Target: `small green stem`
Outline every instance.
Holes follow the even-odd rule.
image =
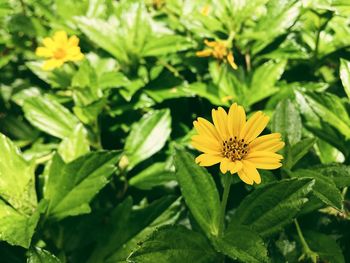
[[[329,21],[331,20],[332,16],[329,16],[324,23],[320,24],[319,25],[316,35],[315,46],[314,55],[313,53],[313,58],[314,64],[316,64],[318,59],[319,53],[319,49],[320,37],[322,32],[326,27]],[[316,12],[316,13],[319,17],[321,15]],[[321,21],[318,22],[321,23]]]
[[[93,146],[97,149],[102,149],[103,147],[102,148],[101,137],[100,130],[97,118],[92,124],[92,130],[94,134],[94,139]]]
[[[343,198],[345,199],[346,193],[347,195],[348,187],[344,187],[342,191]]]
[[[235,36],[235,32],[233,31],[231,31],[227,40],[227,41],[231,46],[231,43],[233,40]]]
[[[313,57],[314,62],[316,62],[318,58],[319,46],[319,42],[320,38],[321,30],[318,30],[316,37],[315,44],[315,48],[314,52]]]
[[[232,181],[232,177],[233,178],[231,174],[225,174],[224,183],[223,182],[224,189],[221,202],[221,206],[219,218],[218,235],[220,238],[223,234],[224,229],[225,225],[225,219],[226,207],[229,194]]]
[[[301,257],[302,260],[305,256],[310,259],[313,263],[317,263],[317,260],[318,254],[312,251],[308,245],[304,237],[298,222],[296,219],[294,221],[299,238],[303,249],[304,254]]]

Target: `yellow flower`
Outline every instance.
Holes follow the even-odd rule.
[[[208,16],[209,13],[211,8],[210,5],[206,4],[208,5],[204,5],[200,11],[200,13],[204,16]]]
[[[207,57],[211,56],[215,58],[220,61],[228,62],[233,69],[237,69],[237,66],[234,61],[233,52],[229,51],[227,46],[227,42],[223,41],[212,41],[204,40],[205,45],[209,47],[201,51],[196,51],[196,56],[201,57]]]
[[[270,118],[260,111],[256,112],[247,122],[244,108],[234,103],[230,108],[228,113],[221,107],[212,110],[212,117],[214,124],[203,118],[199,118],[194,122],[194,126],[198,134],[192,137],[192,146],[200,151],[205,152],[196,158],[196,162],[201,166],[211,166],[220,163],[220,169],[223,174],[228,171],[232,174],[237,173],[241,180],[246,183],[252,185],[255,181],[258,185],[261,181],[261,177],[257,169],[277,169],[283,165],[279,162],[284,158],[279,154],[275,153],[284,147],[284,142],[281,141],[281,136],[278,132],[258,137],[264,129]]]
[[[43,63],[42,68],[45,70],[51,70],[58,67],[62,66],[65,62],[70,61],[78,61],[83,59],[84,55],[82,54],[78,45],[80,40],[74,35],[68,38],[65,31],[59,31],[54,34],[52,38],[48,37],[44,38],[43,43],[43,47],[38,47],[35,52],[37,56],[44,57],[48,59]]]

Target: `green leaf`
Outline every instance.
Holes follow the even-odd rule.
[[[47,182],[44,193],[45,199],[49,200],[48,215],[55,219],[60,220],[68,216],[73,216],[90,212],[90,208],[89,203],[92,199],[108,182],[109,178],[117,168],[115,166],[119,159],[120,153],[116,151],[95,151],[82,156],[75,160],[66,164],[58,154],[54,155],[49,171]]]
[[[67,21],[71,21],[73,17],[86,13],[87,9],[87,5],[88,1],[86,2],[77,2],[73,0],[68,0],[63,2],[59,0],[54,0],[57,14],[65,20]]]
[[[287,157],[285,168],[290,169],[304,156],[306,155],[313,146],[315,144],[316,140],[315,138],[306,138],[302,140],[293,145],[291,148],[290,156]]]
[[[341,164],[328,164],[330,165],[326,165],[318,167],[314,167],[313,170],[314,171],[325,176],[326,177],[331,177],[338,188],[342,188],[350,186],[350,166],[345,165]]]
[[[31,61],[33,62],[27,62],[26,65],[34,74],[42,80],[49,84],[54,88],[59,88],[64,89],[69,87],[71,82],[72,75],[74,74],[74,68],[67,65],[65,65],[58,70],[48,71],[43,70],[41,66],[43,62]]]
[[[320,139],[318,140],[317,140],[315,149],[318,156],[319,156],[321,163],[326,164],[335,163],[339,163],[343,162],[345,158],[344,154],[332,145],[329,143],[321,139]]]
[[[248,96],[247,101],[247,105],[251,105],[264,99],[272,95],[278,91],[278,88],[275,87],[275,84],[282,74],[286,65],[286,61],[282,60],[277,62],[271,60],[265,63],[255,70],[248,90],[247,91],[246,96]],[[254,94],[253,96],[250,94]]]
[[[177,99],[177,98],[188,97],[192,97],[194,96],[193,91],[191,88],[197,84],[184,84],[176,85],[179,83],[173,83],[176,81],[172,81],[168,79],[170,78],[166,76],[165,77],[161,76],[160,78],[157,78],[156,82],[152,82],[152,84],[150,84],[151,88],[145,89],[144,90],[152,99],[158,103],[160,103],[166,100]],[[165,84],[163,80],[165,80],[166,78],[167,84]],[[171,87],[169,87],[173,84],[175,84],[175,86]]]
[[[136,78],[131,80],[125,85],[124,89],[121,89],[120,92],[122,96],[123,96],[125,100],[130,101],[135,93],[146,85],[145,80],[146,79]]]
[[[156,262],[163,263],[174,262],[172,263],[190,262],[207,263],[218,262],[218,258],[215,252],[205,237],[182,226],[169,226],[158,230],[148,239],[141,243],[140,247],[130,255],[127,262],[134,263],[152,263]]]
[[[268,254],[267,249],[261,237],[255,232],[246,226],[238,225],[231,223],[228,228],[223,237],[215,241],[215,245],[217,250],[222,253],[230,257],[235,260],[242,262],[251,263],[258,263],[269,262]]]
[[[229,101],[240,101],[244,105],[246,104],[247,98],[245,95],[247,91],[247,86],[244,71],[240,69],[233,71],[230,66],[226,65],[227,64],[218,65],[217,61],[212,61],[214,62],[209,63],[209,71],[214,84],[216,85],[214,88],[214,92],[218,93],[216,96],[220,99],[219,105],[225,105],[229,106]],[[210,92],[209,91],[205,92],[209,94],[197,94],[206,97],[213,103],[216,104],[215,101],[211,100],[209,96]]]
[[[118,72],[110,71],[112,72],[105,72],[100,75],[98,79],[98,83],[100,88],[103,89],[112,88],[116,88],[128,85],[130,82],[128,78],[124,75],[122,73]]]
[[[81,31],[96,44],[111,54],[116,58],[121,61],[126,62],[129,60],[122,46],[118,42],[118,22],[112,19],[108,21],[100,20],[102,19],[83,17],[76,17],[75,19]]]
[[[166,109],[167,110],[157,110],[150,112],[142,117],[140,121],[134,124],[131,129],[129,136],[127,137],[124,149],[129,162],[128,169],[132,169],[135,165],[148,158],[160,150],[165,144],[170,134],[171,130],[171,118],[170,111]]]
[[[95,71],[92,67],[89,62],[89,60],[85,60],[80,64],[79,69],[74,75],[72,79],[72,84],[71,82],[72,87],[79,88],[93,89],[97,89],[97,76]]]
[[[301,140],[301,136],[302,128],[301,118],[298,111],[294,105],[291,101],[287,99],[280,102],[277,106],[272,120],[271,129],[273,132],[277,132],[281,133],[283,141],[288,142],[291,146],[297,143]]]
[[[221,18],[224,22],[232,24],[234,31],[239,31],[239,29],[245,21],[249,20],[251,18],[257,13],[259,9],[263,8],[264,6],[268,1],[269,0],[257,0],[253,1],[245,0],[235,0],[231,1],[226,1],[222,3],[226,3],[226,6],[222,6],[222,8],[225,8],[231,12],[225,16],[221,17]]]
[[[39,219],[39,213],[35,213],[32,215],[28,215],[18,210],[7,204],[0,199],[0,240],[5,241],[12,245],[17,245],[26,248],[30,247],[31,240],[34,233],[35,228]]]
[[[348,114],[346,109],[342,103],[341,99],[338,97],[329,93],[309,93],[305,95],[307,101],[311,107],[317,114],[321,119],[335,128],[341,133],[348,139],[350,138],[350,118]]]
[[[172,225],[176,223],[179,219],[182,206],[180,198],[171,203],[174,199],[171,197],[165,197],[154,202],[147,207],[139,211],[135,210],[131,215],[130,226],[137,225],[139,232],[122,245],[119,249],[114,251],[112,255],[108,258],[107,263],[119,262],[124,262],[131,253],[137,248],[140,243],[146,239],[156,230],[160,227],[167,225]],[[148,220],[143,220],[144,217]]]
[[[335,0],[331,2],[332,4],[332,9],[335,9],[337,14],[341,15],[346,16],[350,15],[350,6],[348,1],[346,0]]]
[[[323,140],[327,142],[341,151],[345,156],[349,155],[349,143],[345,142],[345,137],[337,130],[327,123],[326,120],[317,115],[315,110],[311,106],[308,102],[306,96],[300,92],[296,92],[296,97],[299,107],[301,113],[305,121],[304,123],[305,127]]]
[[[205,83],[199,82],[195,82],[191,84],[190,84],[188,88],[189,88],[191,92],[192,92],[200,97],[202,97],[210,101],[212,104],[217,105],[222,105],[224,104],[220,98],[219,93],[218,95],[218,90],[217,86],[211,84],[207,85]],[[192,93],[188,92],[189,96],[191,96],[191,94]]]
[[[133,202],[131,197],[129,197],[112,210],[110,218],[111,218],[110,222],[108,225],[108,232],[106,231],[102,235],[103,238],[97,241],[96,247],[87,261],[88,263],[99,262],[104,261],[106,257],[112,253],[116,249],[129,238],[129,233],[122,231],[125,230],[131,231],[131,228],[125,228],[128,224],[132,208]]]
[[[211,175],[206,170],[195,163],[193,156],[188,153],[184,150],[176,150],[175,159],[176,177],[180,185],[181,191],[186,203],[194,217],[206,234],[216,236],[218,233],[220,202],[219,195],[214,181]]]
[[[99,115],[102,111],[106,104],[106,100],[104,99],[101,99],[97,100],[92,103],[85,106],[77,106],[73,107],[73,110],[75,114],[79,119],[79,120],[85,124],[95,125],[93,124],[97,122],[97,119]]]
[[[294,24],[298,17],[300,12],[301,3],[298,1],[286,1],[274,0],[268,2],[267,6],[266,15],[259,19],[256,26],[254,27],[252,32],[248,31],[244,32],[244,36],[250,40],[253,39],[257,39],[253,45],[252,50],[253,55],[259,52],[272,42],[279,36],[286,33],[287,30]],[[275,50],[280,50],[276,48]]]
[[[322,261],[323,262],[341,263],[345,263],[345,260],[341,249],[335,240],[329,235],[324,234],[312,231],[306,231],[304,234],[307,243],[311,250],[317,253]]]
[[[350,100],[350,62],[346,60],[342,59],[340,59],[340,76],[344,89],[344,90]]]
[[[163,36],[151,38],[145,45],[142,52],[144,57],[149,56],[161,56],[181,51],[189,48],[192,46],[190,42],[185,38],[179,35],[163,35]]]
[[[129,180],[129,185],[143,190],[149,190],[156,186],[159,186],[172,180],[175,180],[175,176],[173,171],[172,171],[168,168],[166,163],[155,163],[134,176]]]
[[[43,97],[35,97],[27,99],[24,104],[23,109],[26,117],[30,122],[34,126],[43,131],[53,136],[61,138],[69,137],[74,130],[78,123],[78,121],[74,115],[67,109],[63,106],[54,100],[49,98],[47,95]]]
[[[16,117],[18,116],[10,115],[10,114],[5,117],[1,119],[0,118],[0,122],[1,130],[6,134],[13,138],[24,141],[32,142],[33,141],[38,137],[39,133],[38,131],[25,121],[25,119],[21,116]]]
[[[290,223],[307,201],[307,195],[312,189],[314,182],[311,178],[307,178],[305,179],[293,179],[283,180],[265,185],[255,190],[242,201],[232,219],[232,222],[237,225],[246,225],[257,231],[261,235],[265,237],[279,231],[284,226]]]
[[[95,98],[99,98],[103,95],[101,91],[104,89],[113,88],[117,88],[128,85],[130,82],[128,78],[122,73],[117,71],[118,68],[116,60],[112,58],[103,58],[93,53],[86,54],[87,59],[80,64],[78,72],[74,76],[72,80],[72,86],[91,90]],[[84,89],[78,89],[83,93]]]
[[[38,247],[34,247],[27,252],[27,263],[60,263],[61,261],[55,256],[46,250],[43,249]]]
[[[315,180],[315,184],[313,188],[313,194],[324,203],[340,210],[342,209],[342,205],[343,199],[342,195],[340,191],[336,186],[332,179],[321,174],[313,170],[305,169],[301,169],[291,173],[291,176],[301,178],[311,178]]]
[[[146,239],[156,228],[166,224],[173,224],[178,217],[180,205],[180,201],[170,196],[166,196],[146,206],[134,209],[132,209],[132,199],[128,198],[111,212],[110,223],[104,226],[96,247],[87,262],[89,263],[98,262],[124,262],[131,252],[136,248],[138,243]]]
[[[90,151],[89,142],[87,138],[87,133],[83,126],[80,123],[75,129],[72,134],[68,137],[63,139],[58,148],[58,152],[62,158],[66,163],[70,162],[83,155],[89,152]]]
[[[13,142],[4,135],[0,133],[0,195],[3,200],[16,210],[23,214],[30,215],[34,212],[37,206],[37,200],[35,188],[34,168],[35,169],[34,163],[27,163],[22,156],[19,149],[13,144]]]

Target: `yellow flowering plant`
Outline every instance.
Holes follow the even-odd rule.
[[[83,60],[84,56],[81,52],[79,45],[79,38],[75,35],[68,37],[66,31],[58,31],[54,33],[53,37],[47,37],[42,40],[43,46],[38,47],[35,52],[36,55],[40,57],[47,58],[42,65],[43,70],[52,70],[60,67],[65,63],[69,61],[78,61]]]
[[[220,162],[220,169],[222,173],[230,172],[232,174],[237,173],[241,180],[250,185],[254,183],[261,184],[261,178],[257,168],[262,169],[276,169],[281,167],[282,156],[275,153],[284,147],[284,142],[281,142],[281,133],[274,133],[258,137],[265,128],[270,118],[260,111],[256,112],[247,122],[244,108],[234,103],[230,108],[228,113],[221,107],[212,110],[212,117],[214,124],[202,118],[198,118],[198,120],[194,122],[194,126],[198,134],[192,137],[192,146],[204,153],[196,158],[196,162],[202,166],[211,166]]]
[[[204,44],[208,47],[207,48],[201,51],[196,51],[196,56],[201,57],[208,57],[212,56],[220,62],[230,63],[229,64],[233,69],[237,69],[237,66],[234,60],[234,57],[232,51],[229,51],[228,42],[230,41],[212,41],[204,40]]]

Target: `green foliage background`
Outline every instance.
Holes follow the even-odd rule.
[[[315,262],[350,263],[350,224],[348,187],[350,182],[350,4],[348,0],[228,0],[206,1],[192,0],[124,1],[102,0],[0,0],[0,241],[0,262],[7,262],[198,262]],[[228,107],[233,102],[243,105],[249,114],[261,109],[273,118],[267,130],[281,133],[285,142],[283,167],[275,171],[262,172],[262,185],[246,186],[235,177],[228,203],[227,226],[223,235],[217,237],[222,180],[218,167],[204,169],[195,165],[189,141],[193,132],[192,121],[198,116],[210,119],[211,108],[219,106]],[[51,72],[43,71],[34,52],[44,37],[50,36],[59,29],[78,36],[85,59],[77,64],[69,63]],[[220,63],[213,58],[196,58],[195,52],[203,49],[205,40],[229,40],[238,67],[235,71],[227,63]]]

